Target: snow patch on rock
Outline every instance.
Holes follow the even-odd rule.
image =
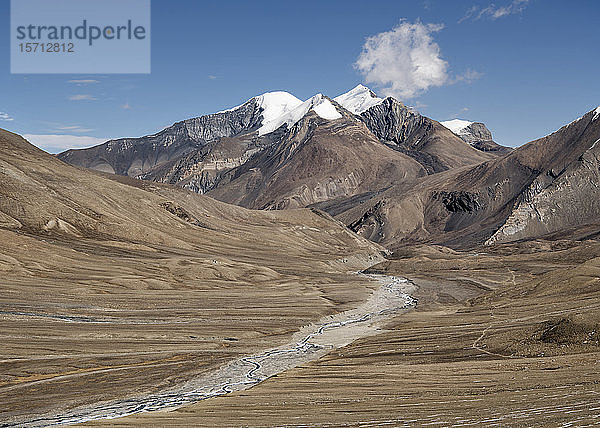
[[[322,99],[319,103],[313,106],[313,110],[321,117],[328,120],[333,120],[341,118],[342,116],[330,101],[326,99]]]

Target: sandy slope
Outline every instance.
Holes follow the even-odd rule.
[[[420,309],[402,316],[386,326],[390,331],[361,340],[331,353],[317,362],[286,372],[248,391],[207,401],[176,411],[134,416],[113,422],[111,426],[125,427],[130,426],[420,426],[431,424],[446,426],[549,426],[597,424],[600,419],[600,378],[597,370],[600,354],[597,336],[600,317],[600,245],[595,242],[539,242],[489,248],[487,253],[459,253],[439,247],[424,247],[405,250],[400,259],[379,266],[379,270],[409,274],[419,286]]]
[[[14,134],[0,130],[0,271],[3,280],[0,290],[0,420],[4,422],[100,401],[161,390],[246,354],[285,343],[297,329],[327,315],[355,306],[367,297],[375,284],[350,273],[379,260],[381,248],[351,234],[330,217],[304,209],[285,213],[251,212],[171,187],[107,176],[71,167],[37,149]]]

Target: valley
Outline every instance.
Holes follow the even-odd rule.
[[[200,401],[253,387],[267,379],[301,364],[309,362],[359,338],[375,334],[379,325],[391,316],[414,308],[416,302],[405,293],[415,289],[406,279],[372,274],[371,278],[382,284],[365,302],[356,308],[323,318],[316,323],[302,328],[293,337],[294,342],[255,355],[242,357],[206,374],[192,378],[183,384],[174,386],[153,395],[127,398],[119,401],[110,401],[74,409],[62,414],[47,413],[42,417],[21,420],[17,425],[34,426],[65,425],[98,419],[113,419],[143,412],[151,412],[181,407]]]
[[[283,212],[255,212],[233,207],[168,186],[100,174],[74,168],[33,147],[15,134],[0,132],[1,191],[0,208],[3,214],[1,234],[0,260],[3,282],[1,297],[2,375],[0,390],[0,421],[13,425],[49,414],[108,400],[159,392],[208,372],[232,360],[287,343],[298,329],[324,317],[358,306],[378,285],[353,273],[383,259],[383,248],[357,237],[324,214],[306,210]]]
[[[3,426],[45,426],[69,424],[124,426],[214,426],[225,420],[233,426],[446,425],[518,425],[523,420],[579,425],[597,421],[598,379],[593,368],[598,361],[600,249],[598,242],[598,109],[546,136],[515,149],[498,146],[483,123],[461,121],[444,124],[423,116],[391,97],[383,99],[361,85],[335,99],[318,94],[304,102],[286,93],[266,93],[232,109],[180,122],[152,136],[110,141],[99,146],[50,156],[9,131],[0,131],[0,269],[5,280],[0,297],[1,352],[0,413]]]
[[[511,0],[337,1],[267,2],[124,0],[8,0],[0,2],[0,16],[5,17],[0,93],[0,428],[35,428],[65,426],[133,428],[244,427],[421,427],[580,428],[600,426],[600,57],[597,53],[600,2]],[[74,38],[60,43],[48,31],[32,35],[22,28],[72,28]],[[118,30],[130,28],[129,38],[118,37]]]
[[[134,415],[117,421],[90,423],[86,425],[126,427],[167,424],[186,426],[213,426],[224,420],[234,426],[421,426],[425,425],[462,426],[529,426],[536,425],[567,426],[590,426],[598,424],[600,380],[596,369],[600,356],[597,334],[600,324],[598,296],[600,289],[600,248],[596,242],[570,243],[566,240],[555,243],[541,240],[531,244],[514,244],[488,249],[485,254],[455,252],[438,247],[423,246],[405,250],[392,259],[373,268],[373,272],[401,272],[410,277],[418,288],[414,295],[419,302],[415,311],[404,314],[387,323],[383,331],[331,352],[319,360],[285,372],[249,390],[206,401],[173,411]]]

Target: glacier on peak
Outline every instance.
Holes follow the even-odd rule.
[[[269,92],[253,97],[241,104],[231,108],[219,111],[213,114],[219,114],[234,111],[244,106],[251,101],[255,101],[263,110],[263,117],[268,116],[271,120],[275,117],[293,109],[302,103],[302,101],[290,93],[283,91],[272,91],[274,92]]]
[[[454,120],[444,121],[440,122],[443,126],[450,130],[454,133],[458,135],[464,134],[465,129],[474,123],[474,122],[458,119],[452,119]]]
[[[361,84],[360,84],[351,90],[334,98],[335,101],[347,110],[355,114],[360,114],[372,107],[382,103],[384,99],[377,97],[376,94],[367,87]]]
[[[333,120],[341,118],[342,116],[335,108],[331,102],[320,93],[312,97],[306,101],[302,102],[294,108],[270,120],[263,119],[262,125],[258,130],[259,135],[264,135],[274,131],[285,124],[289,127],[293,125],[303,118],[311,109],[318,115],[323,118],[329,120]]]
[[[254,98],[258,105],[262,110],[262,121],[261,126],[259,129],[259,135],[263,135],[272,131],[262,132],[265,129],[270,129],[271,125],[277,122],[279,118],[291,112],[303,103],[302,101],[291,94],[286,92],[279,91],[277,92],[269,92]],[[277,129],[280,126],[276,126],[273,130]]]
[[[312,109],[318,115],[323,118],[329,120],[337,119],[342,117],[331,102],[321,94],[317,94],[306,101],[302,101],[290,93],[282,91],[277,91],[273,92],[269,92],[254,97],[242,104],[230,109],[220,111],[214,114],[219,114],[234,111],[242,107],[252,101],[256,102],[261,111],[262,120],[261,125],[258,129],[258,133],[260,136],[268,134],[276,130],[283,125],[292,126],[305,116]]]

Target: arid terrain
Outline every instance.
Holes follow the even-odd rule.
[[[0,321],[2,376],[0,386],[0,421],[16,425],[90,403],[158,391],[217,367],[237,357],[287,342],[294,331],[320,318],[353,307],[365,300],[378,283],[352,273],[381,259],[382,248],[352,234],[326,215],[306,210],[283,212],[254,212],[226,205],[182,190],[121,178],[119,182],[103,175],[73,168],[28,144],[18,136],[4,131],[0,133],[1,192],[0,267],[2,274]]]
[[[3,0],[0,4],[5,29],[0,76],[0,428],[96,427],[137,428],[395,427],[600,428],[600,77],[599,33],[600,1],[520,0],[323,1]]]
[[[415,296],[421,299],[416,311],[400,316],[386,326],[386,331],[335,351],[317,361],[274,377],[250,390],[206,401],[174,411],[135,415],[117,421],[97,422],[86,425],[135,426],[414,426],[432,425],[451,426],[589,426],[600,422],[600,376],[597,371],[600,355],[598,333],[600,326],[600,245],[594,241],[540,241],[487,248],[486,253],[459,253],[440,247],[419,247],[399,251],[394,259],[376,266],[373,271],[407,275],[420,287]]]
[[[3,426],[41,426],[78,423],[115,426],[269,426],[493,425],[502,426],[575,425],[600,422],[599,329],[600,255],[598,205],[600,107],[545,137],[512,150],[496,145],[483,123],[460,135],[390,98],[381,100],[363,86],[349,92],[346,108],[319,93],[288,112],[278,104],[290,94],[272,93],[256,97],[236,109],[184,121],[149,137],[111,141],[94,148],[51,156],[15,134],[0,130],[0,341],[0,421]],[[363,112],[353,109],[356,101],[375,104]]]

